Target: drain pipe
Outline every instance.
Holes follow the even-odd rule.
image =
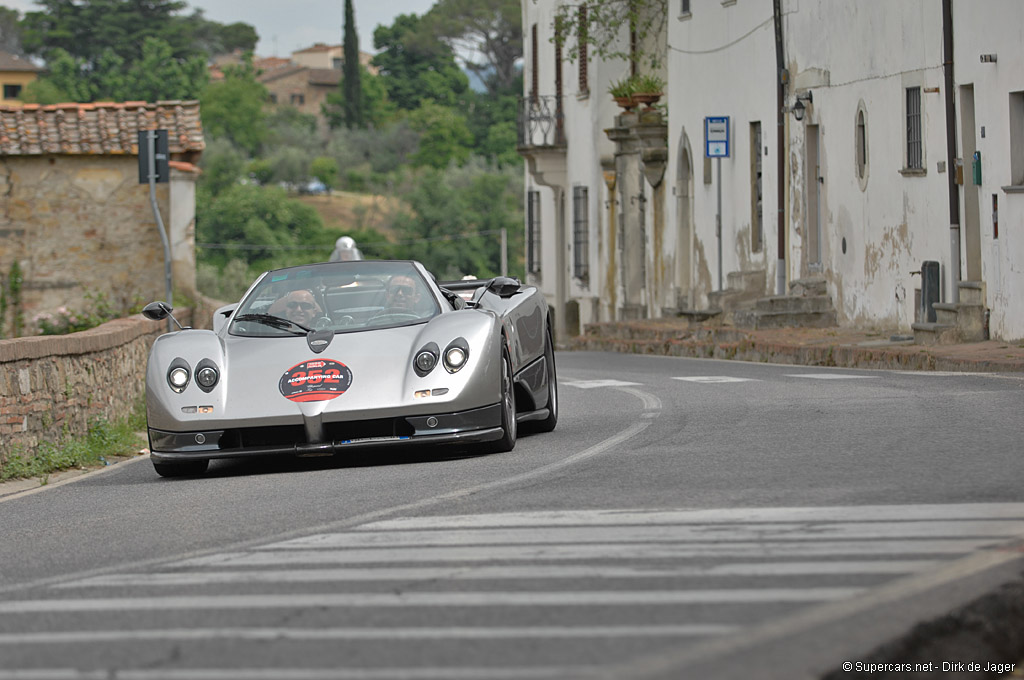
[[[773,13],[777,67],[777,239],[778,258],[777,262],[776,295],[786,295],[786,241],[785,196],[785,99],[787,74],[785,68],[783,48],[781,0],[773,0]]]
[[[949,299],[953,303],[959,302],[959,283],[961,279],[960,254],[960,242],[959,191],[956,179],[957,142],[956,133],[956,114],[954,98],[953,27],[952,0],[942,0],[943,43],[943,65],[945,84],[945,105],[947,152],[947,176],[948,190],[951,258],[950,265],[951,294]]]

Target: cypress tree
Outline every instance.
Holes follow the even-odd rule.
[[[343,46],[343,75],[342,84],[343,106],[343,116],[346,127],[355,128],[363,127],[364,121],[358,39],[354,16],[353,0],[345,0]]]

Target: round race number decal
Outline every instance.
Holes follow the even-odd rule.
[[[324,401],[333,399],[341,395],[352,385],[352,371],[340,362],[328,359],[315,359],[300,363],[287,370],[279,380],[279,389],[282,395],[293,402]]]

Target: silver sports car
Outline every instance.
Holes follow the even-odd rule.
[[[409,261],[349,261],[304,265],[263,273],[238,303],[216,310],[212,331],[184,328],[158,337],[150,351],[146,380],[148,430],[152,462],[161,476],[202,474],[211,459],[273,454],[326,455],[378,447],[450,444],[488,452],[510,451],[516,444],[517,423],[529,422],[534,431],[553,431],[559,414],[550,317],[545,299],[537,290],[506,277],[438,285],[420,263]],[[142,312],[152,320],[166,319],[172,311],[164,302],[152,302]]]

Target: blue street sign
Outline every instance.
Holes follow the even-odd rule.
[[[707,158],[721,158],[730,156],[730,132],[729,117],[712,117],[710,116],[705,118],[705,153]]]

